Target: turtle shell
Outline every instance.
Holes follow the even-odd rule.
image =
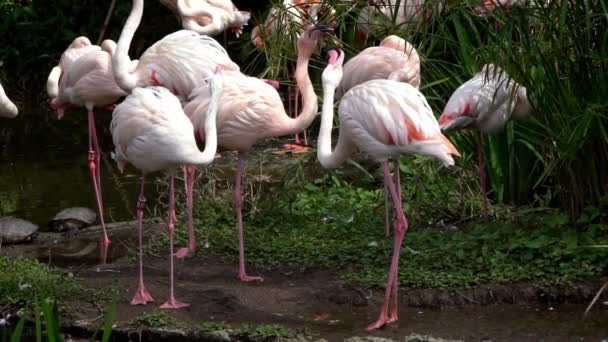
[[[80,229],[89,226],[95,222],[96,218],[96,213],[91,209],[83,207],[74,207],[65,209],[60,212],[49,222],[49,226],[52,231],[56,231],[60,232],[65,231],[72,229]]]
[[[35,224],[29,221],[13,217],[2,217],[0,220],[0,239],[4,245],[4,243],[18,243],[23,242],[30,241],[35,233],[37,232],[39,227]]]

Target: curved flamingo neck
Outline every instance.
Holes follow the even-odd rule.
[[[143,13],[144,0],[133,0],[133,5],[129,16],[124,26],[117,44],[116,51],[112,59],[114,76],[118,85],[125,91],[130,93],[137,85],[137,78],[135,74],[130,73],[131,61],[128,54],[130,45],[132,41],[135,32],[140,24]]]
[[[332,152],[332,134],[334,111],[334,99],[336,86],[328,85],[324,82],[323,87],[323,103],[321,117],[321,123],[317,145],[317,159],[324,168],[336,168],[340,166],[349,158],[352,151],[352,147],[344,132],[340,129],[340,134],[336,148]]]
[[[318,111],[318,100],[308,73],[308,69],[310,57],[310,53],[299,51],[296,67],[294,75],[298,87],[302,95],[302,107],[301,111],[297,117],[291,120],[291,124],[287,132],[283,133],[286,135],[298,133],[310,126]]]

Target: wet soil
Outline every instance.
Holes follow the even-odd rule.
[[[348,337],[368,335],[364,328],[377,318],[383,295],[382,289],[372,290],[341,284],[337,270],[322,270],[294,273],[287,269],[263,272],[264,282],[244,283],[237,280],[237,264],[229,260],[211,256],[203,258],[190,258],[176,262],[176,298],[192,304],[189,308],[167,311],[170,315],[192,327],[204,321],[225,321],[233,326],[245,323],[281,324],[299,331],[305,331],[314,338],[324,338],[329,341],[341,341]],[[608,339],[608,306],[602,304],[607,298],[602,298],[586,320],[581,319],[586,305],[605,279],[583,281],[573,287],[539,288],[531,285],[489,286],[467,289],[400,289],[399,322],[371,334],[375,336],[401,340],[404,336],[414,333],[468,341],[603,341]],[[140,327],[132,327],[132,320],[144,312],[155,312],[168,297],[169,283],[168,273],[169,263],[167,257],[146,257],[144,270],[146,286],[156,301],[145,306],[132,306],[128,303],[137,285],[136,260],[131,257],[135,248],[135,227],[132,222],[110,226],[112,242],[107,265],[99,265],[97,240],[99,236],[99,228],[84,232],[75,240],[68,240],[58,235],[42,235],[36,244],[4,247],[1,254],[37,256],[41,260],[48,261],[70,271],[88,287],[100,289],[117,289],[118,295],[116,325],[136,332]],[[67,302],[68,310],[77,326],[97,325],[102,323],[99,303]],[[175,340],[175,336],[156,334],[148,340]],[[145,225],[150,229],[161,229],[157,221],[151,220]],[[260,273],[252,264],[248,270],[252,276]]]

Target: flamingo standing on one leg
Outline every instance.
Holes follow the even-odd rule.
[[[158,86],[163,86],[171,91],[184,103],[194,88],[204,84],[206,79],[211,78],[219,65],[225,70],[239,71],[239,66],[232,61],[223,47],[215,39],[187,30],[181,30],[168,35],[148,48],[141,56],[135,68],[133,66],[128,54],[129,47],[142,18],[144,6],[143,0],[133,0],[133,6],[121,33],[117,48],[113,58],[114,75],[119,86],[129,94],[135,87]],[[194,252],[195,248],[193,222],[188,220],[189,236],[188,248],[180,248],[176,255],[180,258]],[[186,168],[184,177],[188,182],[188,177],[192,178],[194,169],[191,176]],[[191,211],[187,217],[192,218]],[[189,209],[193,205],[188,205]]]
[[[236,174],[234,195],[239,241],[239,278],[244,281],[262,280],[262,277],[248,276],[245,269],[244,243],[242,221],[242,215],[243,195],[241,191],[242,176],[244,168],[244,159],[248,150],[257,142],[263,139],[297,133],[307,128],[315,118],[318,107],[317,99],[308,72],[308,64],[310,57],[317,47],[323,32],[332,31],[330,27],[323,25],[308,28],[298,39],[298,58],[295,76],[298,86],[302,92],[303,102],[302,110],[299,116],[292,118],[287,115],[279,94],[274,88],[258,78],[248,77],[238,72],[225,72],[224,92],[219,104],[217,121],[218,137],[218,144],[225,148],[239,151]],[[209,103],[207,88],[203,86],[193,91],[190,101],[184,108],[185,113],[189,116],[199,136],[206,132],[203,124],[206,120],[207,107]]]
[[[418,88],[420,84],[420,59],[416,50],[410,43],[395,35],[391,35],[384,38],[379,46],[366,48],[343,65],[343,74],[345,75],[341,80],[336,91],[336,96],[339,98],[353,87],[373,79],[386,79],[408,83]],[[385,213],[385,235],[389,236],[389,219],[388,188],[386,183],[384,189]]]
[[[194,165],[208,165],[213,161],[217,145],[216,126],[217,100],[221,93],[222,88],[221,73],[211,79],[211,103],[205,123],[206,140],[204,153],[198,150],[194,136],[192,124],[183,111],[177,98],[166,89],[162,87],[136,88],[114,111],[111,126],[112,135],[116,151],[114,157],[117,161],[121,172],[127,161],[142,171],[141,188],[137,208],[139,231],[139,282],[138,287],[131,301],[131,305],[144,304],[154,300],[145,287],[143,277],[143,213],[145,204],[144,191],[144,177],[146,173],[176,168],[183,164]],[[173,172],[170,177],[168,221],[170,244],[170,291],[169,300],[160,308],[181,308],[189,305],[176,300],[174,294],[173,236],[174,230],[174,195]]]
[[[481,133],[497,133],[501,132],[509,119],[523,120],[530,114],[531,108],[527,98],[526,88],[517,84],[499,67],[490,64],[484,66],[480,72],[456,90],[449,100],[439,121],[444,132],[466,128],[475,128],[479,130],[477,145],[481,189],[483,194],[484,210],[484,219],[487,223],[488,218],[485,164],[483,154]]]
[[[97,106],[103,106],[112,104],[119,98],[127,94],[116,84],[112,70],[111,53],[103,50],[93,49],[71,62],[68,69],[62,70],[57,97],[52,99],[51,106],[58,111],[58,119],[63,116],[65,108],[72,105],[83,106],[88,110],[89,139],[88,164],[94,187],[101,225],[103,230],[102,241],[102,259],[105,264],[108,246],[110,242],[106,231],[103,213],[103,205],[100,174],[100,152],[93,109]]]
[[[393,201],[396,217],[394,228],[394,248],[383,305],[378,320],[366,329],[373,330],[398,319],[397,312],[397,277],[401,243],[408,228],[408,224],[402,209],[399,178],[391,179],[388,163],[389,159],[397,160],[402,153],[417,153],[433,156],[439,159],[446,165],[454,165],[452,155],[459,156],[458,151],[442,133],[429,105],[423,95],[414,87],[409,84],[390,80],[372,80],[354,87],[344,95],[339,105],[340,132],[336,148],[332,152],[331,141],[331,133],[333,122],[333,110],[334,94],[342,76],[343,53],[332,50],[330,54],[329,63],[322,75],[324,96],[317,154],[319,162],[326,168],[336,168],[345,162],[357,148],[370,155],[381,164],[384,174],[384,181],[388,186]],[[392,296],[392,303],[389,314],[389,302]],[[397,166],[395,172],[400,172]]]
[[[5,93],[5,92],[1,84],[0,85],[0,117],[11,118],[15,118],[18,114],[18,109],[15,104],[11,101]]]
[[[322,9],[328,9],[332,14],[336,11],[327,4],[323,4],[318,0],[284,0],[280,6],[273,7],[268,14],[263,25],[259,25],[253,28],[251,35],[252,41],[257,48],[263,49],[265,42],[265,37],[275,34],[280,34],[286,39],[293,39],[289,35],[292,28],[296,28],[298,39],[302,32],[307,26],[306,22],[313,24],[318,22]],[[299,111],[300,101],[300,93],[297,87],[288,86],[287,91],[287,98],[290,116],[295,117]],[[284,147],[298,151],[303,151],[308,150],[308,137],[305,129],[303,133],[304,146],[299,145],[301,142],[299,133],[294,135],[295,144],[285,144]],[[286,66],[286,76],[291,80],[292,75],[291,66]]]
[[[527,97],[526,87],[521,86],[511,79],[500,67],[488,64],[471,79],[459,87],[451,96],[439,120],[443,133],[459,129],[473,128],[478,130],[477,147],[479,169],[480,185],[483,197],[483,211],[484,221],[488,223],[488,202],[487,198],[485,164],[483,154],[481,133],[498,133],[504,130],[505,125],[510,118],[521,120],[525,119],[531,112],[531,107]]]

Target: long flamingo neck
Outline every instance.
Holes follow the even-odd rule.
[[[208,165],[213,161],[217,150],[217,133],[216,120],[218,109],[218,103],[223,91],[223,87],[216,89],[211,85],[211,98],[204,124],[205,138],[205,147],[203,152],[198,155],[197,160],[197,165]]]
[[[342,155],[342,153],[338,151],[332,151],[332,141],[331,136],[333,126],[334,106],[335,86],[331,86],[324,83],[323,86],[323,101],[320,130],[318,139],[317,158],[318,160],[324,168],[335,168],[340,166],[348,157],[347,155]]]
[[[318,103],[316,94],[315,94],[313,86],[309,76],[308,69],[310,55],[311,54],[299,51],[295,73],[294,75],[296,80],[297,85],[302,95],[302,109],[298,116],[292,120],[293,127],[291,128],[289,132],[285,132],[286,135],[297,133],[309,127],[318,112]]]
[[[117,84],[124,90],[129,93],[137,86],[137,77],[133,74],[130,73],[131,61],[128,54],[130,45],[132,41],[135,32],[140,24],[143,13],[144,0],[133,0],[133,5],[129,16],[124,26],[117,44],[116,52],[113,56],[113,71]]]

